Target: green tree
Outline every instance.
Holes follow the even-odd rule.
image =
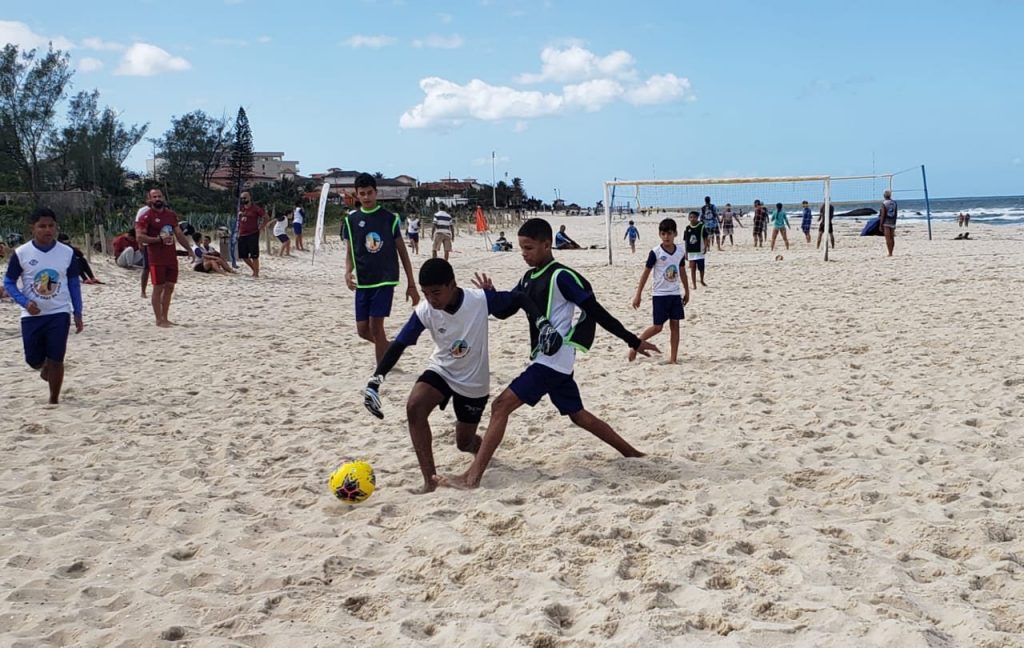
[[[526,202],[526,195],[523,182],[520,177],[514,177],[512,181],[511,202],[512,207],[518,208]]]
[[[226,118],[213,118],[200,109],[179,117],[172,117],[171,126],[162,137],[154,140],[157,151],[156,174],[168,193],[199,199],[208,198],[210,181],[215,171],[223,165],[230,155],[231,143],[234,137]]]
[[[62,189],[80,188],[87,190],[98,190],[107,196],[122,195],[125,172],[123,163],[131,151],[142,139],[148,128],[148,124],[126,126],[111,108],[99,109],[99,91],[81,92],[70,99],[67,124],[54,138],[50,146],[51,155],[50,164],[54,169]]]
[[[35,195],[42,189],[41,156],[55,129],[56,107],[64,95],[73,73],[69,66],[70,55],[50,46],[46,54],[37,60],[37,50],[21,52],[15,44],[6,44],[0,54],[0,146],[4,155],[9,157],[18,171],[24,186]]]
[[[236,198],[240,195],[247,181],[252,177],[253,163],[253,144],[251,128],[244,108],[240,107],[237,114],[234,131],[234,141],[231,147],[229,162],[232,184]]]

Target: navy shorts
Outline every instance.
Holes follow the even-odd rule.
[[[21,318],[22,334],[26,363],[33,368],[40,368],[46,359],[56,362],[64,362],[71,318],[68,312],[26,317]]]
[[[414,241],[418,242],[419,240],[419,236],[418,232],[408,232],[407,235],[410,241]]]
[[[288,241],[290,240],[287,234],[281,234],[277,236],[278,240],[283,243]]]
[[[458,422],[470,424],[478,424],[486,407],[489,396],[478,397],[474,398],[464,396],[453,391],[445,379],[434,371],[427,370],[416,380],[429,385],[441,393],[444,397],[438,408],[444,410],[450,400],[453,400],[453,409]]]
[[[533,363],[509,385],[509,389],[522,401],[531,407],[536,405],[544,395],[548,395],[552,403],[562,415],[572,415],[584,409],[579,390],[572,375],[564,374],[544,365]]]
[[[701,272],[704,272],[705,268],[705,258],[700,258],[702,259],[691,260],[691,264],[692,263],[696,264],[696,268]]]
[[[661,326],[668,320],[681,320],[685,318],[683,304],[681,295],[656,295],[652,297],[653,311],[653,324],[656,326]]]
[[[293,233],[297,236],[302,234],[303,224],[298,222],[293,222],[292,227]]]
[[[356,321],[367,321],[370,317],[381,318],[390,316],[394,292],[394,286],[384,286],[375,288],[357,288],[355,292],[355,303]]]

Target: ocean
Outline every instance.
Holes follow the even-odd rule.
[[[931,216],[933,220],[956,222],[960,213],[970,214],[971,222],[992,225],[1024,225],[1024,196],[995,196],[985,197],[939,198],[930,200]],[[901,221],[927,221],[926,208],[924,199],[900,199],[898,192],[894,192],[898,205],[898,214]],[[844,202],[836,207],[836,215],[861,207],[869,207],[877,211],[880,201],[860,204]],[[856,218],[865,219],[871,218],[862,216]]]

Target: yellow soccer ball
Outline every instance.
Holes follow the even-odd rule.
[[[331,492],[340,500],[350,503],[358,503],[367,500],[376,488],[375,475],[371,465],[363,461],[349,461],[339,466],[330,476],[329,485]]]

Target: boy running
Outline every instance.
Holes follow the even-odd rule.
[[[345,257],[345,279],[347,287],[355,293],[355,311],[358,336],[374,344],[376,361],[380,362],[388,345],[383,321],[390,315],[395,287],[399,284],[399,260],[408,280],[406,295],[415,307],[420,299],[415,284],[411,263],[402,236],[399,216],[377,205],[377,190],[374,176],[362,172],[355,180],[355,197],[361,206],[347,215],[342,224],[342,237],[347,243],[348,252]]]
[[[683,306],[688,303],[690,295],[685,269],[685,250],[675,244],[678,229],[675,220],[667,217],[659,223],[659,236],[662,243],[650,251],[632,303],[634,309],[638,309],[641,302],[643,289],[649,276],[654,274],[652,303],[653,311],[653,324],[642,332],[639,336],[641,340],[646,340],[661,332],[665,321],[669,321],[670,333],[670,364],[676,364],[680,337],[679,321],[685,318]],[[629,362],[635,360],[637,352],[631,349],[628,355]],[[680,296],[680,282],[684,290]]]
[[[435,476],[435,482],[441,485],[465,489],[478,488],[483,474],[504,435],[510,415],[524,404],[534,406],[546,394],[561,414],[628,457],[639,457],[644,455],[616,433],[607,423],[585,409],[573,373],[576,350],[588,351],[593,341],[597,324],[626,342],[632,348],[645,356],[658,348],[631,333],[598,302],[588,281],[571,269],[555,261],[552,254],[553,233],[550,224],[543,219],[531,218],[523,224],[518,233],[521,253],[529,268],[515,290],[524,293],[538,306],[546,309],[545,316],[566,341],[553,355],[536,355],[526,369],[498,397],[492,405],[490,422],[480,446],[468,470],[461,475],[452,477]],[[536,348],[542,332],[534,321],[530,321],[531,343]],[[488,291],[494,287],[485,276],[478,286]],[[574,325],[577,310],[585,314]]]
[[[58,404],[64,375],[64,360],[72,315],[77,335],[84,329],[79,266],[70,247],[55,240],[58,227],[55,213],[47,208],[37,208],[30,217],[32,240],[16,248],[9,261],[3,284],[6,291],[21,307],[21,329],[26,362],[49,384],[49,404]]]
[[[692,210],[689,214],[689,224],[684,231],[684,238],[685,258],[689,260],[689,266],[694,289],[696,289],[698,269],[700,274],[700,284],[706,287],[708,285],[704,282],[705,264],[705,255],[708,243],[707,237],[703,234],[704,224],[700,221],[698,212]]]
[[[424,480],[420,494],[432,491],[438,486],[433,479],[437,472],[432,451],[432,435],[428,417],[434,409],[444,409],[452,399],[456,423],[456,445],[462,452],[477,453],[481,443],[477,428],[489,397],[490,379],[488,348],[488,316],[496,313],[505,319],[522,308],[541,331],[541,351],[546,354],[554,353],[562,344],[562,338],[524,293],[462,288],[457,286],[452,266],[441,258],[425,261],[419,272],[419,282],[424,298],[399,334],[390,344],[364,391],[364,404],[375,417],[383,418],[379,393],[381,383],[408,347],[414,345],[423,331],[429,331],[435,347],[424,373],[419,377],[408,398],[406,408],[410,434]]]

